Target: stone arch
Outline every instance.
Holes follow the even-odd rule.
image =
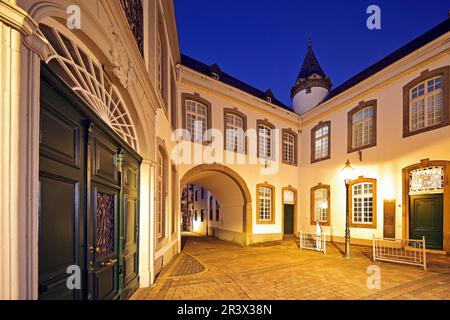
[[[192,168],[184,174],[180,182],[181,188],[189,184],[196,184],[192,182],[200,181],[200,185],[206,187],[214,193],[214,186],[210,186],[204,182],[208,179],[213,179],[212,177],[222,176],[225,182],[230,181],[229,187],[238,189],[242,198],[243,211],[242,214],[242,244],[247,245],[251,244],[251,239],[253,223],[252,218],[252,197],[247,185],[243,178],[233,170],[220,164],[203,164]],[[215,193],[215,196],[220,198],[220,194]],[[230,189],[229,192],[231,194],[235,191]],[[221,203],[221,209],[224,207]]]

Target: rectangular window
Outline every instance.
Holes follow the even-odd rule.
[[[157,32],[156,51],[156,59],[157,67],[156,65],[157,77],[157,87],[162,97],[163,95],[163,53],[162,42],[160,32]]]
[[[189,132],[194,141],[199,142],[204,141],[204,136],[207,129],[207,124],[208,112],[206,106],[197,102],[190,100],[186,100],[186,128]]]
[[[283,134],[283,162],[288,164],[292,164],[292,165],[296,164],[296,138],[293,134],[285,132]]]
[[[170,114],[171,124],[172,128],[175,129],[177,128],[177,87],[174,72],[172,68],[171,75],[171,116]]]
[[[261,186],[259,187],[258,188],[258,221],[262,223],[271,223],[273,219],[273,189],[270,187],[265,186]]]
[[[271,159],[272,157],[272,129],[269,127],[265,125],[260,124],[258,127],[258,135],[259,157],[265,159]]]
[[[157,199],[156,208],[157,212],[156,219],[156,223],[157,235],[158,239],[164,238],[164,230],[165,208],[165,186],[164,175],[165,177],[164,168],[164,159],[161,153],[159,151],[158,155],[157,170]]]
[[[374,201],[373,192],[373,184],[364,182],[353,185],[352,189],[353,215],[353,224],[372,224],[374,216],[373,205]]]
[[[244,141],[245,137],[244,126],[244,120],[243,118],[231,113],[226,113],[225,117],[226,125],[226,150],[242,153],[245,153],[245,145]]]
[[[314,204],[315,222],[323,223],[327,223],[328,221],[328,215],[329,205],[328,201],[329,197],[328,193],[328,189],[324,188],[319,188],[321,189],[316,189],[314,192]]]
[[[443,85],[443,77],[439,76],[425,81],[416,86],[410,90],[410,131],[416,131],[427,127],[431,127],[442,123],[444,119],[444,102],[443,98],[444,94]]]
[[[201,222],[203,222],[205,217],[204,214],[204,209],[201,209]]]
[[[370,145],[372,145],[374,141],[374,107],[368,107],[354,114],[352,118],[353,134],[352,145],[353,149],[355,149]]]
[[[325,123],[321,123],[312,130],[312,162],[316,162],[321,160],[325,160],[330,158],[330,121]]]

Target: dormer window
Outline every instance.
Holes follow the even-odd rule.
[[[216,80],[220,80],[220,78],[219,74],[218,74],[214,72],[212,72],[211,75],[211,77],[215,79]]]
[[[265,98],[267,99],[267,102],[272,103],[272,98],[270,97]]]

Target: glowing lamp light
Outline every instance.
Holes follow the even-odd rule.
[[[351,165],[350,161],[348,159],[344,166],[341,170],[341,175],[346,184],[349,184],[351,180],[353,180],[355,177],[355,170]]]

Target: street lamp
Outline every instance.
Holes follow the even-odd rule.
[[[350,230],[349,203],[349,189],[350,183],[353,179],[354,178],[355,170],[351,165],[350,161],[348,159],[345,164],[344,168],[341,169],[341,173],[345,183],[346,191],[346,214],[345,237],[345,253],[344,257],[349,259],[350,255]]]

